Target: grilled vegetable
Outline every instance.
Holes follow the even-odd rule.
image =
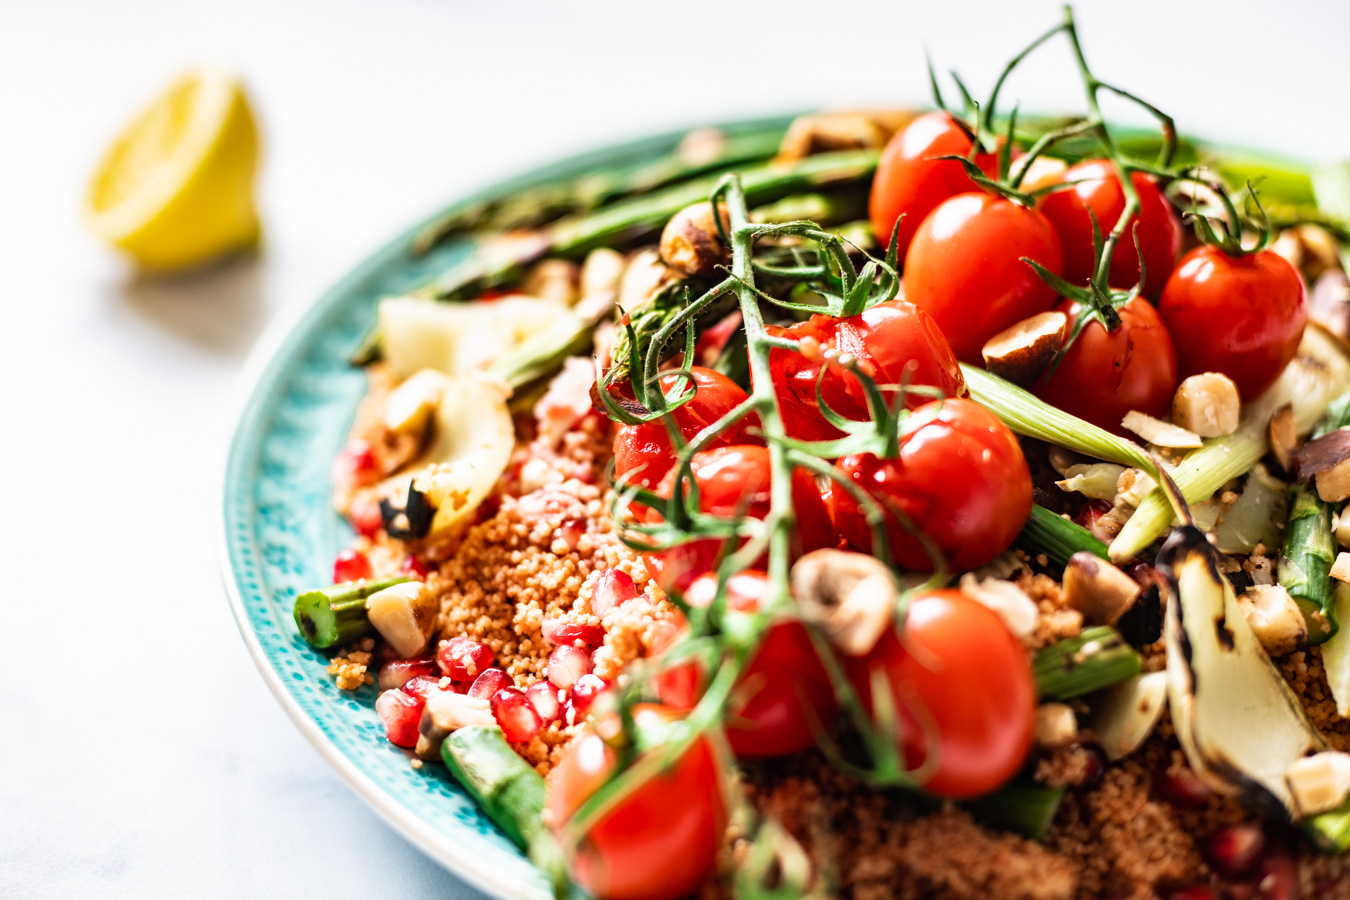
[[[399,584],[406,582],[408,578],[396,578],[382,581],[363,581],[339,584],[302,593],[296,598],[293,614],[301,635],[312,648],[326,650],[341,646],[369,634],[373,627],[367,614],[366,601],[373,594]]]
[[[1104,692],[1103,696],[1094,702],[1090,724],[1107,759],[1113,761],[1123,758],[1138,749],[1152,732],[1166,706],[1167,692],[1167,677],[1165,672],[1153,672],[1135,676],[1120,683]]]
[[[1183,525],[1168,539],[1158,557],[1159,570],[1170,582],[1166,624],[1168,697],[1176,733],[1192,769],[1213,791],[1239,797],[1259,808],[1283,810],[1286,815],[1298,813],[1286,779],[1290,766],[1306,755],[1326,749],[1324,741],[1249,626],[1228,580],[1219,574],[1215,553],[1201,531]]]
[[[425,649],[434,630],[439,609],[439,604],[430,589],[421,581],[410,581],[387,587],[369,596],[366,603],[370,623],[392,647],[399,657],[405,659],[415,657]]]
[[[1299,606],[1307,622],[1309,644],[1320,644],[1336,632],[1337,628],[1329,570],[1336,554],[1331,532],[1331,514],[1328,506],[1319,499],[1311,487],[1304,485],[1293,488],[1283,550],[1278,569],[1280,583]]]
[[[1087,552],[1104,560],[1108,558],[1107,545],[1086,529],[1070,520],[1038,505],[1034,505],[1030,516],[1016,540],[1016,545],[1032,553],[1045,553],[1051,562],[1063,567],[1076,552]]]

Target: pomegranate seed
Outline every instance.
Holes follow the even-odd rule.
[[[1212,888],[1206,885],[1196,885],[1187,888],[1171,892],[1168,896],[1168,900],[1218,900]]]
[[[435,675],[423,675],[415,675],[407,680],[401,689],[404,693],[424,701],[430,693],[441,690],[440,678]]]
[[[608,569],[600,575],[594,586],[591,602],[591,612],[598,617],[602,617],[611,609],[635,598],[637,594],[636,586],[628,574],[618,569]]]
[[[1299,895],[1299,878],[1296,860],[1283,848],[1267,854],[1260,862],[1257,875],[1257,889],[1262,900],[1295,900]]]
[[[491,699],[491,709],[507,740],[513,743],[521,743],[530,741],[538,734],[542,727],[542,722],[532,703],[528,700],[525,694],[516,688],[506,688],[497,692]]]
[[[375,709],[385,729],[387,739],[396,746],[410,748],[416,745],[419,733],[418,728],[424,703],[422,699],[408,695],[401,690],[396,689],[383,692],[377,697]]]
[[[491,666],[494,656],[490,648],[467,637],[459,636],[452,639],[438,650],[437,659],[442,671],[454,680],[471,682],[483,671]]]
[[[486,700],[490,700],[496,693],[503,689],[512,687],[514,683],[511,677],[500,668],[490,668],[483,671],[474,681],[465,693],[470,696]]]
[[[595,647],[603,644],[605,632],[602,627],[572,623],[564,623],[555,618],[545,618],[541,627],[544,638],[557,646],[576,646],[579,642],[586,647]]]
[[[546,673],[549,681],[558,688],[566,691],[571,690],[581,677],[589,673],[591,668],[590,656],[585,650],[571,646],[564,645],[554,648],[548,659]]]
[[[1224,828],[1211,835],[1205,846],[1206,858],[1215,871],[1225,878],[1238,878],[1250,872],[1265,849],[1265,839],[1262,830],[1255,824],[1243,824]]]
[[[570,550],[575,551],[580,539],[586,532],[586,519],[578,517],[569,517],[560,524],[558,531],[559,536],[565,543]]]
[[[404,562],[399,570],[401,574],[408,575],[420,580],[424,580],[427,574],[427,567],[418,557],[410,555]]]
[[[354,529],[360,534],[369,538],[374,538],[384,527],[383,519],[379,504],[373,497],[362,495],[353,500],[349,513],[349,519]]]
[[[1085,751],[1086,755],[1083,778],[1078,787],[1091,790],[1100,785],[1105,775],[1106,767],[1104,756],[1097,748],[1087,748]]]
[[[1185,810],[1194,809],[1204,805],[1210,794],[1208,787],[1190,769],[1183,769],[1176,772],[1164,770],[1158,772],[1154,779],[1154,790],[1158,795],[1176,808]]]
[[[416,676],[437,676],[438,670],[435,661],[429,658],[421,658],[405,660],[394,660],[385,664],[379,669],[378,682],[380,690],[388,690],[401,688],[411,679]]]
[[[358,439],[350,441],[336,457],[333,468],[333,480],[359,486],[373,483],[379,476],[378,464],[372,444]]]
[[[372,570],[369,560],[365,554],[353,549],[347,549],[340,552],[336,557],[333,570],[333,580],[335,584],[358,581],[372,577]]]
[[[562,712],[558,689],[545,679],[536,682],[526,689],[525,693],[544,724],[550,723],[558,719]]]
[[[585,715],[596,698],[601,693],[608,687],[601,678],[593,674],[585,674],[577,681],[572,691],[571,705],[574,712],[574,722]]]

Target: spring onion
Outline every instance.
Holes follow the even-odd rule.
[[[1292,488],[1290,510],[1282,554],[1278,568],[1280,583],[1300,607],[1308,626],[1308,644],[1321,644],[1336,632],[1338,627],[1332,602],[1333,596],[1329,571],[1336,554],[1331,532],[1331,514],[1329,506],[1321,501],[1312,485],[1300,485]]]
[[[1044,553],[1056,566],[1064,567],[1075,552],[1087,551],[1103,559],[1109,559],[1107,545],[1081,526],[1039,505],[1033,505],[1032,512],[1015,542],[1018,546],[1032,554]]]
[[[366,609],[366,599],[385,588],[410,580],[404,577],[379,581],[362,581],[343,583],[305,592],[296,597],[293,614],[302,636],[312,648],[326,650],[344,645],[369,634],[373,631]]]
[[[1014,780],[993,793],[972,802],[969,808],[974,817],[988,825],[1039,840],[1048,832],[1066,791],[1064,787],[1053,788]]]
[[[1076,637],[1059,641],[1041,650],[1032,663],[1039,697],[1043,700],[1065,700],[1113,685],[1139,674],[1142,664],[1140,656],[1115,629],[1107,625],[1085,629]]]
[[[1319,167],[1312,172],[1312,184],[1318,208],[1324,214],[1338,221],[1346,227],[1350,227],[1350,164],[1342,162]],[[1342,266],[1346,271],[1350,271],[1350,244],[1341,243],[1340,254]]]

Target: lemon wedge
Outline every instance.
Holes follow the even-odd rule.
[[[141,266],[156,269],[182,268],[206,262],[222,254],[256,244],[260,229],[253,198],[253,181],[258,155],[256,126],[240,83],[231,75],[214,69],[199,69],[182,75],[128,125],[101,160],[87,191],[84,209],[85,224],[96,234],[130,254]]]

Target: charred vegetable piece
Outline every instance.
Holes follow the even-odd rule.
[[[1077,637],[1062,640],[1041,650],[1034,659],[1033,670],[1040,700],[1065,700],[1113,685],[1139,674],[1141,667],[1141,657],[1114,628],[1104,626],[1086,629]]]
[[[1121,759],[1138,749],[1152,732],[1166,706],[1167,679],[1165,672],[1154,672],[1135,676],[1111,688],[1094,704],[1090,724],[1107,758],[1113,761]]]
[[[1070,520],[1038,505],[1034,505],[1030,516],[1016,540],[1015,544],[1031,554],[1045,553],[1051,562],[1062,568],[1076,552],[1087,552],[1104,560],[1109,558],[1107,545],[1086,529]]]
[[[970,804],[970,811],[978,819],[988,825],[1038,840],[1044,837],[1050,828],[1066,790],[1064,787],[1050,788],[1037,784],[1015,781]]]
[[[454,730],[441,744],[441,756],[448,769],[494,823],[546,874],[561,896],[566,883],[565,866],[561,849],[541,819],[545,803],[545,784],[543,778],[510,747],[497,726],[471,725]]]
[[[1247,622],[1229,582],[1218,572],[1216,555],[1203,533],[1191,526],[1181,526],[1169,537],[1158,557],[1159,569],[1170,584],[1166,627],[1168,699],[1177,736],[1193,770],[1214,791],[1241,799],[1261,809],[1283,811],[1286,817],[1297,813],[1287,780],[1289,767],[1309,754],[1326,749],[1325,743]]]
[[[401,577],[382,581],[362,581],[339,584],[302,593],[296,598],[293,615],[302,636],[312,648],[326,650],[341,646],[369,634],[373,629],[366,610],[366,601],[371,595],[400,583],[408,582],[408,578]]]

